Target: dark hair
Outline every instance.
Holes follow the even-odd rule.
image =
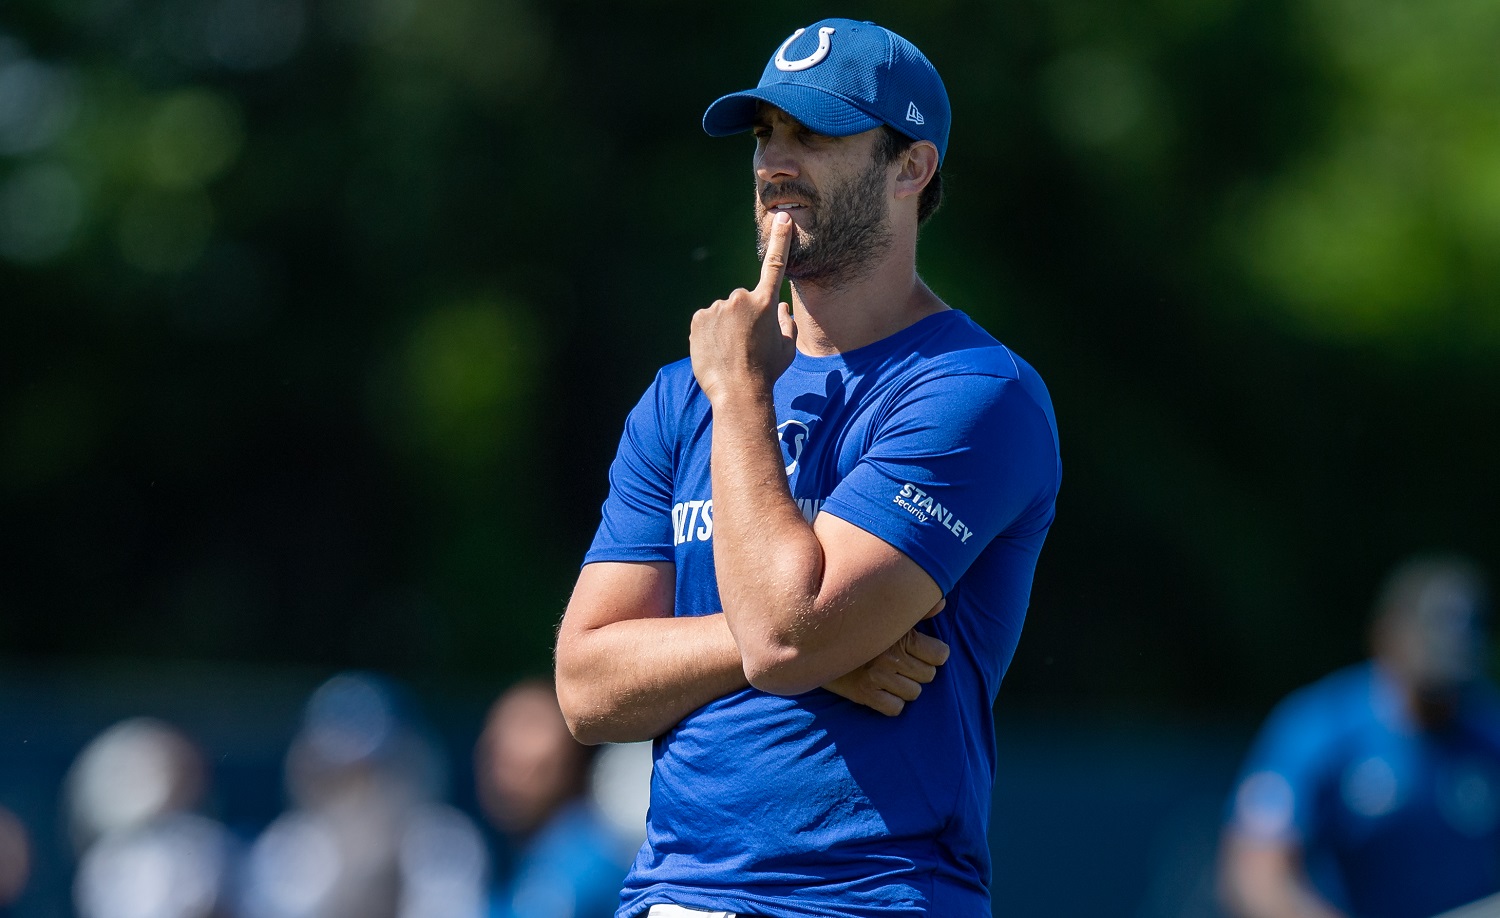
[[[883,125],[881,137],[877,146],[876,155],[882,165],[888,165],[917,142],[887,125]],[[918,212],[919,225],[924,224],[941,205],[943,194],[943,184],[940,166],[921,193]]]

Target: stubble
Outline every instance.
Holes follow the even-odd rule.
[[[806,226],[799,226],[793,236],[786,272],[790,279],[824,287],[845,287],[882,257],[893,242],[885,196],[886,167],[873,161],[869,168],[822,194],[807,184],[794,180],[764,187],[759,190],[754,211],[757,229],[757,253],[762,261],[765,256],[769,231],[765,201],[790,195],[808,205],[810,216]]]

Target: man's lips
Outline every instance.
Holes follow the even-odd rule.
[[[777,201],[765,205],[765,209],[769,212],[773,213],[781,211],[793,211],[801,209],[805,209],[807,205],[801,202],[791,201]]]

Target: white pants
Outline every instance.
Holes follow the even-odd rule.
[[[645,918],[737,918],[735,913],[720,911],[704,911],[685,907],[674,904],[659,904],[651,906]]]

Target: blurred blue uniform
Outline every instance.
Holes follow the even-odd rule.
[[[1500,705],[1487,688],[1471,687],[1464,695],[1456,717],[1441,730],[1423,730],[1411,719],[1396,685],[1376,665],[1367,663],[1338,671],[1288,697],[1272,713],[1252,749],[1231,804],[1231,829],[1250,840],[1299,845],[1310,882],[1328,902],[1359,918],[1426,918],[1500,890]]]
[[[489,918],[610,918],[619,904],[619,889],[629,863],[629,854],[617,832],[587,802],[576,802],[564,808],[543,827],[519,855],[509,886],[498,891],[491,903]]]

